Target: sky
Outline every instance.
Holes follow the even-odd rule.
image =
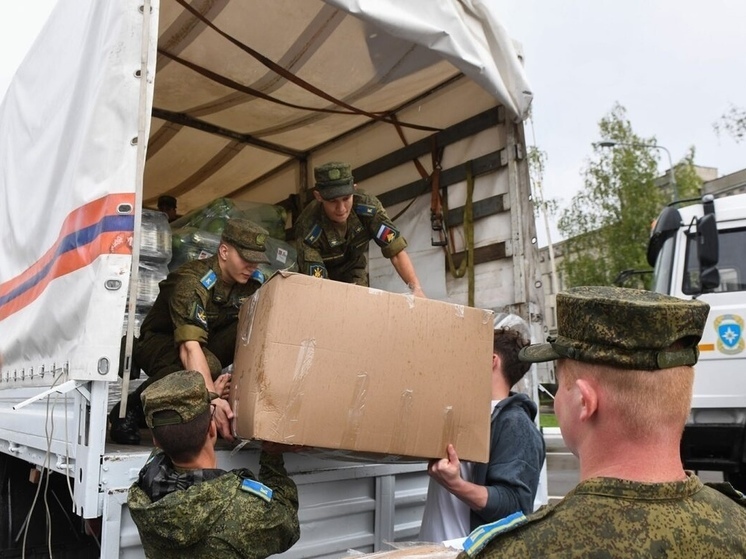
[[[720,176],[746,168],[746,142],[738,144],[728,135],[717,136],[712,125],[733,105],[746,108],[746,0],[503,0],[485,0],[494,3],[507,32],[522,45],[526,72],[534,94],[531,121],[527,123],[527,138],[547,154],[543,195],[565,207],[583,185],[583,171],[592,152],[592,143],[599,140],[598,122],[618,103],[625,107],[635,133],[643,137],[655,136],[657,144],[667,148],[675,162],[684,157],[691,146],[695,146],[697,165],[717,168]],[[56,0],[26,0],[5,3],[0,25],[0,95],[4,95],[9,82],[54,7]],[[666,153],[658,150],[661,175],[669,168]],[[548,242],[542,221],[538,226],[540,246]],[[551,225],[549,239],[558,240],[557,228]]]

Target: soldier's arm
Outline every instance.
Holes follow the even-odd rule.
[[[413,265],[410,258],[405,250],[402,250],[390,259],[392,264],[400,277],[409,287],[415,296],[422,297],[426,297],[421,287]]]
[[[179,353],[182,364],[186,370],[196,370],[203,376],[208,392],[212,392],[217,393],[211,376],[209,366],[199,341],[189,340],[181,343],[179,347]],[[214,417],[219,431],[222,437],[229,441],[233,441],[233,436],[231,430],[230,421],[234,415],[228,403],[225,399],[219,397],[212,400],[212,404],[216,405],[216,409]]]
[[[327,278],[328,274],[326,267],[319,251],[311,246],[302,237],[296,240],[297,246],[297,259],[300,273],[316,277]]]

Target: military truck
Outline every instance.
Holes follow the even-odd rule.
[[[0,108],[0,319],[0,469],[2,493],[0,549],[62,556],[143,557],[138,535],[126,509],[126,493],[152,448],[112,444],[107,438],[107,411],[131,386],[131,351],[144,247],[145,208],[154,208],[160,194],[177,197],[179,212],[187,213],[220,198],[285,208],[288,228],[308,198],[314,166],[334,159],[350,162],[359,187],[379,197],[409,241],[408,249],[428,297],[521,315],[542,338],[540,277],[523,124],[532,97],[519,55],[488,2],[453,3],[335,0],[60,0],[16,75]],[[416,538],[426,494],[425,463],[361,463],[291,455],[286,462],[300,490],[302,537],[286,557],[339,557],[349,549],[374,552],[388,541]],[[406,290],[374,246],[371,252],[371,284],[382,289]],[[256,466],[256,450],[219,451],[220,467]]]

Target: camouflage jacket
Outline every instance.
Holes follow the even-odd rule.
[[[656,558],[677,559],[746,557],[746,497],[727,484],[704,484],[689,471],[686,481],[666,483],[642,483],[612,478],[594,478],[582,482],[559,503],[545,507],[527,517],[519,513],[498,522],[478,528],[469,537],[459,558],[495,559],[540,557],[545,558],[645,559]]]
[[[406,248],[407,242],[389,218],[379,200],[373,196],[358,191],[353,198],[353,208],[347,220],[346,235],[340,235],[325,214],[321,203],[315,200],[306,207],[297,220],[295,227],[295,236],[297,247],[299,271],[302,273],[367,286],[367,251],[369,242],[373,239],[380,248],[384,257],[391,258]]]
[[[262,452],[260,460],[259,482],[248,469],[227,472],[215,470],[176,471],[162,452],[156,450],[142,469],[138,480],[129,490],[127,502],[132,517],[138,529],[145,553],[149,559],[216,558],[263,558],[289,549],[299,539],[298,501],[297,488],[286,472],[282,456]]]
[[[228,287],[221,279],[221,274],[216,255],[206,259],[187,262],[171,273],[159,285],[159,293],[153,306],[148,313],[141,327],[141,339],[149,332],[173,335],[176,344],[194,340],[206,345],[211,328],[217,330],[237,321],[238,314],[241,304],[259,288],[258,282],[250,281],[246,284],[236,284]]]

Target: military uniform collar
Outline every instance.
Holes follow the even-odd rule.
[[[354,234],[363,228],[362,224],[359,219],[354,210],[355,202],[353,198],[353,207],[346,221],[346,228],[344,236],[340,234],[335,223],[327,217],[322,204],[319,201],[320,219],[321,225],[330,247],[334,247],[345,243],[347,238]]]

